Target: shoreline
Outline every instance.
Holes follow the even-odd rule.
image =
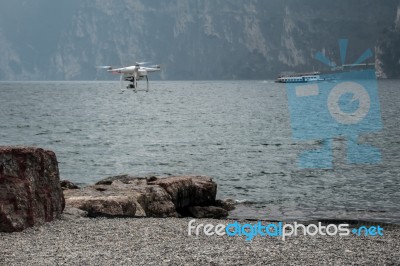
[[[54,264],[72,265],[76,264],[95,265],[151,264],[156,265],[190,265],[209,264],[214,265],[237,264],[305,264],[310,265],[333,264],[400,264],[400,226],[394,225],[385,229],[385,235],[380,237],[332,236],[306,236],[302,235],[290,237],[285,240],[273,237],[257,237],[247,242],[243,236],[239,237],[194,235],[188,237],[188,222],[193,218],[79,218],[63,215],[62,219],[16,233],[0,233],[0,264],[5,264],[56,265]],[[209,223],[214,224],[236,221],[229,219],[196,219],[197,223]]]
[[[393,225],[400,226],[400,213],[397,216],[392,213],[381,212],[378,216],[376,212],[354,211],[349,211],[343,212],[343,210],[331,211],[315,213],[308,212],[308,213],[302,211],[301,209],[296,211],[293,215],[290,210],[286,212],[277,207],[270,206],[262,208],[257,208],[257,203],[236,203],[234,210],[229,212],[228,219],[243,219],[252,221],[261,220],[278,222],[283,221],[289,222],[296,221],[300,221],[306,223],[312,223],[316,221],[344,222],[348,222],[351,224],[360,223]],[[386,216],[383,214],[389,214]]]

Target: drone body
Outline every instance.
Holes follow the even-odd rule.
[[[117,74],[120,75],[121,90],[123,90],[123,81],[128,81],[129,85],[125,89],[133,89],[136,93],[138,86],[136,82],[145,78],[146,78],[147,84],[146,91],[149,91],[148,73],[159,71],[161,70],[160,66],[158,65],[147,67],[142,65],[147,63],[145,62],[136,63],[134,66],[120,67],[118,68],[110,66],[100,66],[97,68],[102,68],[113,74]]]

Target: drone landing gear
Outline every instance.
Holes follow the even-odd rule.
[[[137,92],[137,87],[138,87],[137,83],[137,79],[135,77],[131,77],[133,78],[129,79],[130,83],[127,87],[127,89],[131,89],[135,91],[133,92]]]
[[[135,91],[136,93],[137,91],[137,81],[131,81],[131,83],[125,88],[130,89],[131,89]]]
[[[126,89],[130,89],[137,93],[138,89],[138,79],[134,77],[128,77],[128,78],[121,76],[120,82],[121,84],[121,91],[123,91]],[[144,91],[148,92],[149,90],[149,80],[147,74],[146,77],[146,90]],[[128,81],[129,83],[124,89],[123,82],[124,81]]]

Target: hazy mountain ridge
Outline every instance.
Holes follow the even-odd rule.
[[[400,76],[400,21],[400,5],[397,9],[397,13],[396,20],[392,27],[385,30],[382,36],[379,40],[376,51],[377,58],[376,62],[377,68],[383,78],[399,78]]]
[[[398,0],[386,0],[384,4],[377,1],[327,1],[307,0],[261,1],[257,0],[241,1],[237,0],[225,1],[175,0],[171,1],[151,0],[123,0],[119,1],[101,0],[88,0],[63,2],[46,0],[38,0],[34,3],[20,0],[6,4],[0,13],[0,50],[2,57],[0,64],[0,80],[38,80],[47,79],[68,80],[81,79],[86,80],[111,78],[107,74],[96,69],[95,65],[128,65],[141,60],[146,60],[162,64],[163,72],[159,75],[163,79],[262,79],[273,78],[282,71],[301,71],[325,68],[313,56],[318,51],[322,51],[335,62],[340,63],[337,40],[341,38],[349,38],[348,63],[354,62],[360,54],[369,48],[376,51],[376,59],[383,74],[389,77],[400,77],[399,66],[396,60],[399,37],[397,8],[400,4]],[[13,11],[19,16],[12,16]]]

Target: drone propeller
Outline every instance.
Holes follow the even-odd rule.
[[[136,62],[136,65],[142,65],[152,63],[150,62]]]
[[[112,66],[98,66],[95,68],[104,69],[109,69],[109,70],[113,68]]]

